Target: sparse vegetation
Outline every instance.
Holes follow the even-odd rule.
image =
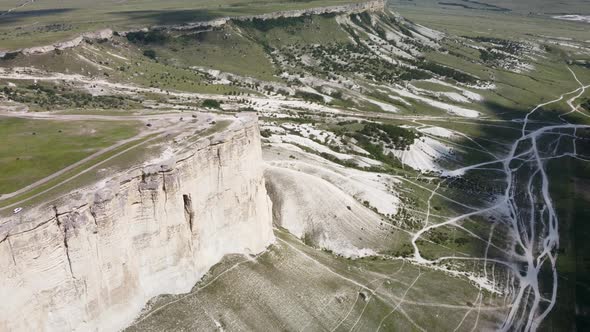
[[[218,109],[221,107],[221,103],[217,100],[211,99],[205,99],[204,101],[203,99],[202,105],[203,107],[210,108]]]
[[[69,108],[114,109],[126,109],[139,107],[140,103],[132,98],[120,95],[99,95],[95,96],[86,92],[78,91],[64,87],[59,87],[47,84],[37,84],[33,85],[29,85],[23,88],[3,87],[2,94],[14,101],[33,105],[41,109],[51,110],[56,107]]]
[[[156,30],[152,30],[148,31],[144,31],[132,32],[127,33],[126,37],[129,41],[133,43],[148,44],[162,44],[166,42],[170,39],[169,35],[162,31]]]
[[[157,55],[155,51],[151,49],[148,49],[143,52],[143,55],[153,60],[155,60],[157,57]]]
[[[120,140],[131,137],[138,132],[138,125],[132,122],[71,121],[66,123],[49,120],[29,120],[14,118],[0,118],[0,139],[3,143],[0,147],[0,194],[10,193],[63,168],[99,150],[114,144]]]

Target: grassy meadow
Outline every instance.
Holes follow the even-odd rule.
[[[45,120],[37,120],[0,117],[0,124],[0,185],[0,193],[10,193],[68,166],[98,151],[137,134],[139,129],[134,122],[73,121],[68,122]]]
[[[184,0],[161,1],[157,0],[103,1],[77,0],[51,0],[30,2],[0,17],[0,50],[43,45],[66,39],[81,33],[106,28],[117,30],[126,30],[157,25],[169,25],[213,19],[217,17],[251,15],[281,11],[347,4],[363,1],[357,0],[312,0],[308,1],[286,0],[281,1],[271,0],[219,0],[215,1],[203,0],[190,1]],[[0,0],[0,14],[18,6],[13,0]]]

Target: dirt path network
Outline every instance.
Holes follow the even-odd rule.
[[[512,271],[514,292],[508,294],[511,307],[500,329],[504,331],[512,330],[535,331],[555,305],[556,301],[558,279],[556,265],[559,242],[558,225],[558,217],[549,192],[550,179],[547,173],[545,162],[550,159],[569,157],[580,158],[576,151],[577,130],[590,128],[590,126],[570,123],[543,125],[535,129],[529,129],[530,117],[543,107],[561,101],[569,95],[575,95],[565,103],[572,109],[569,113],[580,112],[573,104],[590,86],[582,84],[572,70],[568,68],[580,87],[572,91],[567,92],[554,100],[538,105],[527,114],[522,122],[521,135],[511,146],[508,156],[496,158],[489,162],[468,166],[449,172],[447,176],[460,176],[471,170],[482,169],[483,166],[498,165],[505,177],[506,188],[503,195],[492,205],[450,218],[435,224],[425,222],[425,226],[413,235],[412,242],[414,249],[413,261],[419,264],[431,266],[444,260],[467,259],[483,261],[486,280],[488,263],[502,264]],[[510,234],[516,243],[516,247],[510,255],[514,261],[503,261],[495,259],[488,259],[488,250],[492,242],[492,233],[487,240],[487,249],[483,258],[443,257],[433,260],[424,259],[421,254],[416,242],[430,230],[445,226],[461,227],[459,223],[474,216],[487,216],[498,213],[505,216]],[[549,269],[551,274],[549,298],[543,296],[547,291],[540,288],[541,269]],[[557,146],[563,137],[571,138],[573,145],[573,152],[557,153]],[[552,144],[542,146],[541,139],[551,135],[557,136]],[[546,146],[551,147],[547,151],[542,148]],[[491,286],[493,291],[494,282],[490,281]],[[490,232],[494,231],[495,225]]]
[[[152,115],[116,116],[90,115],[68,115],[52,113],[21,113],[0,113],[0,116],[50,120],[71,121],[101,120],[106,121],[138,121],[157,124],[158,128],[151,130],[142,130],[139,134],[116,143],[41,179],[14,192],[0,196],[0,202],[28,193],[61,176],[83,165],[133,142],[138,142],[131,146],[91,165],[77,173],[42,191],[0,208],[0,211],[16,207],[30,200],[46,193],[82,175],[119,156],[145,144],[158,139],[173,132],[177,131],[186,123],[178,120],[183,114],[175,113]],[[203,120],[209,116],[201,114],[197,116],[200,122],[205,123]]]
[[[58,171],[32,183],[16,191],[0,195],[0,202],[22,194],[32,190],[100,156],[105,154],[129,143],[146,137],[153,134],[154,132],[143,130],[139,134],[124,140],[122,140],[108,147],[94,153]],[[152,116],[113,116],[91,115],[69,115],[50,113],[0,113],[0,117],[12,117],[32,119],[58,120],[63,121],[84,121],[91,120],[114,121],[145,121],[156,118],[163,119],[171,119],[179,116],[175,114]]]
[[[144,132],[137,135],[127,139],[117,142],[117,143],[99,151],[68,166],[52,174],[34,182],[20,189],[10,193],[2,194],[0,197],[0,202],[25,193],[34,189],[66,173],[82,165],[122,146],[126,144],[145,137],[150,133]]]
[[[4,207],[0,208],[0,212],[12,208],[22,205],[24,203],[42,195],[61,186],[66,183],[102,165],[107,162],[151,141],[158,139],[166,135],[166,132],[164,131],[146,140],[143,140],[132,146],[109,157],[96,163],[89,167],[71,176],[48,188]],[[43,184],[40,184],[30,189],[26,192],[33,190]]]
[[[14,11],[26,6],[35,2],[35,0],[28,0],[16,6],[5,11],[1,13],[0,12],[0,17],[7,15]]]

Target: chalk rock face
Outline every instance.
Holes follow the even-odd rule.
[[[20,53],[24,55],[45,54],[57,50],[65,50],[71,48],[77,47],[84,41],[92,42],[95,41],[103,41],[110,40],[113,35],[113,31],[109,29],[103,29],[98,31],[85,33],[81,35],[70,40],[60,42],[50,45],[27,48],[22,49],[11,52],[12,53]],[[0,53],[0,58],[4,57],[7,53]]]
[[[93,32],[89,32],[82,35],[83,38],[90,41],[103,41],[111,39],[113,35],[113,31],[110,29],[104,29]]]
[[[345,13],[350,14],[359,13],[367,11],[380,11],[385,9],[385,0],[371,0],[369,1],[352,4],[321,7],[305,9],[285,11],[281,11],[264,14],[249,16],[245,16],[231,17],[235,20],[248,20],[257,19],[266,20],[275,19],[283,17],[298,17],[308,15],[337,14]]]
[[[267,189],[273,200],[274,222],[279,226],[284,228],[310,245],[318,248],[327,249],[342,256],[355,258],[373,255],[377,252],[387,248],[386,242],[388,230],[380,226],[381,220],[380,216],[362,205],[335,185],[319,177],[305,172],[282,167],[268,166],[265,172],[267,183]]]
[[[53,45],[48,45],[46,46],[42,46],[34,47],[23,49],[19,51],[16,51],[16,53],[22,53],[23,55],[42,54],[50,52],[55,50],[57,48]]]
[[[189,22],[178,25],[164,25],[126,31],[119,31],[118,35],[125,36],[130,32],[144,31],[146,32],[152,29],[158,30],[162,29],[181,30],[188,30],[206,28],[213,28],[222,26],[233,20],[235,21],[260,20],[270,20],[280,18],[298,17],[309,15],[336,14],[342,14],[346,13],[350,14],[368,11],[381,11],[385,9],[385,0],[368,0],[368,1],[352,4],[320,7],[295,10],[280,11],[256,15],[231,16],[223,17],[205,21]],[[0,50],[0,58],[4,58],[7,54],[14,53],[26,55],[42,54],[51,52],[56,50],[63,50],[76,47],[84,41],[101,41],[110,40],[114,34],[112,30],[108,29],[104,29],[94,32],[87,32],[73,39],[50,45],[27,48],[12,51]]]
[[[179,25],[169,26],[156,26],[151,28],[158,29],[162,29],[169,28],[173,30],[188,30],[206,27],[219,27],[224,25],[230,21],[269,20],[281,18],[288,18],[312,15],[333,14],[341,14],[346,13],[350,14],[359,13],[367,11],[381,11],[385,9],[385,0],[370,0],[368,1],[351,4],[311,8],[296,10],[278,11],[269,13],[254,15],[233,16],[218,18],[208,21],[192,22]]]
[[[222,133],[210,139],[201,139],[188,151],[160,164],[135,169],[108,182],[97,190],[78,192],[49,205],[25,211],[14,220],[0,220],[0,331],[116,331],[128,325],[149,299],[160,294],[188,292],[205,273],[227,253],[257,254],[274,241],[271,216],[272,206],[266,192],[262,169],[260,139],[255,117],[238,120]]]

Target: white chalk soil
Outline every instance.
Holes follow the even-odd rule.
[[[425,136],[415,140],[414,144],[410,145],[408,149],[402,150],[388,149],[386,153],[390,152],[396,157],[400,159],[403,164],[422,172],[443,172],[446,170],[438,162],[444,159],[453,159],[454,149],[430,137]],[[434,131],[440,131],[441,128]],[[443,133],[442,131],[438,133]]]
[[[314,247],[329,250],[341,256],[355,258],[373,255],[390,247],[392,239],[401,235],[396,231],[392,234],[392,228],[379,213],[393,215],[397,213],[400,202],[395,192],[396,180],[386,175],[375,174],[351,169],[332,163],[312,154],[307,153],[289,144],[273,144],[264,148],[264,157],[268,165],[265,171],[265,177],[269,194],[273,201],[273,212],[275,223]]]

